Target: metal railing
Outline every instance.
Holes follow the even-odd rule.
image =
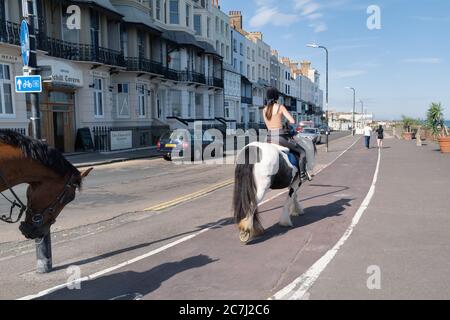
[[[203,74],[191,71],[183,71],[179,72],[179,80],[185,82],[193,82],[202,84],[206,84],[206,78]]]
[[[4,20],[0,19],[0,42],[7,43],[15,45],[20,45],[20,26],[19,24]]]
[[[51,56],[70,60],[81,61],[96,62],[113,66],[121,66],[125,67],[125,60],[122,52],[97,46],[69,42],[44,36],[42,34],[38,36],[38,49],[45,51]]]
[[[143,58],[135,57],[130,57],[126,58],[126,66],[128,71],[139,71],[157,74],[162,74],[165,68],[162,64],[162,63]]]

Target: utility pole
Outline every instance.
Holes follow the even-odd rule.
[[[27,21],[29,30],[29,64],[24,66],[24,74],[31,75],[37,74],[37,42],[35,26],[36,13],[34,11],[34,5],[32,0],[22,0],[22,5],[24,17]],[[36,271],[38,273],[49,273],[52,269],[52,259],[51,236],[50,230],[49,233],[42,238],[35,239],[37,264]],[[33,138],[37,139],[41,139],[40,111],[39,108],[39,97],[38,93],[30,93],[31,113],[31,133]]]
[[[347,87],[345,88],[349,89],[353,91],[353,103],[352,120],[352,135],[355,136],[355,116],[356,98],[356,92],[355,88],[351,87]]]

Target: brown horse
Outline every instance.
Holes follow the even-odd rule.
[[[26,137],[18,133],[7,130],[0,130],[0,192],[11,191],[15,199],[12,203],[19,208],[21,213],[25,212],[25,219],[20,225],[19,229],[26,238],[31,239],[40,238],[48,234],[51,226],[65,206],[75,199],[76,190],[81,188],[82,180],[91,172],[92,168],[82,172],[78,171],[74,166],[65,159],[61,153],[40,141]],[[13,186],[28,183],[27,196],[27,203],[25,206],[12,190]],[[1,216],[1,221],[12,223],[11,217]]]

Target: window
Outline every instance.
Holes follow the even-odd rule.
[[[170,12],[170,24],[179,24],[179,0],[170,0],[169,8]]]
[[[236,52],[237,54],[237,39],[233,39],[233,52]]]
[[[188,109],[188,118],[192,118],[193,114],[193,106],[194,98],[194,94],[193,92],[189,92]]]
[[[244,55],[243,50],[243,43],[240,43],[240,53],[242,57]]]
[[[215,29],[216,33],[219,33],[219,19],[220,18],[216,17],[215,22]]]
[[[117,106],[116,104],[117,110],[117,115],[120,117],[130,117],[129,98],[129,85],[127,84],[117,84]]]
[[[156,0],[156,4],[155,8],[156,14],[156,18],[157,20],[161,20],[161,0]]]
[[[12,85],[9,65],[0,64],[0,117],[9,117],[14,115],[14,111],[12,99]]]
[[[247,65],[247,78],[250,79],[250,65]]]
[[[182,112],[181,95],[181,91],[177,90],[170,90],[169,95],[170,100],[170,104],[172,108],[172,116],[177,117],[182,116]]]
[[[79,30],[77,29],[69,29],[67,25],[68,20],[69,22],[69,17],[73,14],[71,13],[67,13],[67,8],[68,10],[69,5],[64,5],[61,7],[62,11],[62,40],[70,42],[79,43]],[[2,19],[1,15],[0,14],[0,19]],[[0,7],[1,5],[1,1],[0,1]]]
[[[128,34],[126,30],[127,29],[123,29],[121,35],[121,48],[124,55],[124,57],[128,57]]]
[[[225,29],[226,33],[226,37],[228,40],[229,36],[229,26],[227,22]]]
[[[255,50],[252,50],[252,60],[254,63],[255,59]]]
[[[137,86],[137,90],[138,102],[137,109],[139,118],[145,118],[147,114],[147,92],[148,92],[146,84],[138,84]]]
[[[223,43],[221,45],[221,53],[222,57],[225,56],[225,47]]]
[[[104,116],[103,103],[103,79],[99,78],[94,78],[94,116],[97,117],[102,117]]]
[[[199,15],[194,15],[194,29],[197,35],[201,35],[201,16]]]
[[[209,99],[208,112],[208,117],[212,119],[214,116],[214,97],[213,95],[209,95]]]
[[[211,20],[208,16],[207,21],[207,37],[210,38],[211,36]]]
[[[189,27],[190,27],[190,10],[191,12],[190,8],[191,9],[190,5],[186,4],[186,26]]]
[[[244,70],[243,72],[243,63],[244,62],[240,61],[240,74],[243,74]]]
[[[250,49],[251,48],[247,47],[247,58],[250,59]]]
[[[220,22],[221,32],[221,34],[224,35],[224,22],[222,19]]]

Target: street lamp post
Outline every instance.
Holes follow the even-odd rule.
[[[353,104],[352,121],[352,135],[355,136],[355,114],[356,96],[356,92],[355,88],[351,87],[345,87],[348,89],[353,91]]]
[[[327,127],[326,142],[326,152],[328,152],[329,144],[329,134],[328,130],[329,122],[328,114],[329,96],[329,92],[328,88],[329,82],[328,77],[329,71],[328,73],[329,61],[329,54],[328,50],[325,46],[321,46],[316,44],[308,44],[307,47],[324,49],[326,53],[326,123]]]
[[[365,117],[364,112],[364,102],[361,100],[358,101],[361,103],[361,128],[364,128]]]

